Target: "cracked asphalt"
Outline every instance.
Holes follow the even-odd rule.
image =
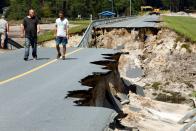
[[[117,52],[111,49],[86,49],[68,48],[68,55],[66,60],[55,60],[56,54],[55,49],[39,48],[38,53],[39,59],[35,61],[33,59],[26,62],[22,59],[23,57],[24,49],[18,50],[0,55],[0,130],[3,131],[100,131],[106,129],[111,121],[112,117],[115,113],[115,111],[110,109],[98,107],[81,107],[75,106],[72,98],[64,99],[68,92],[68,91],[89,89],[89,87],[82,86],[79,82],[81,79],[95,72],[107,72],[107,70],[102,70],[100,65],[89,64],[94,61],[104,59],[101,54],[113,53]]]

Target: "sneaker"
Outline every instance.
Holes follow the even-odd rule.
[[[37,57],[33,57],[33,60],[37,60]]]
[[[24,61],[28,61],[28,58],[24,58]]]
[[[61,54],[58,54],[57,57],[58,60],[61,56]]]
[[[65,56],[62,56],[62,60],[65,60]]]

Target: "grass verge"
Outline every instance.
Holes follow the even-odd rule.
[[[196,91],[192,91],[194,92],[190,95],[193,97],[196,97]]]
[[[177,16],[163,16],[163,19],[165,23],[168,28],[172,29],[178,33],[184,36],[191,41],[196,42],[196,18],[189,17]]]
[[[90,23],[90,21],[88,20],[79,20],[75,21],[70,21],[70,24],[76,25],[78,26],[71,27],[69,30],[69,34],[75,34],[83,32],[88,26]],[[54,34],[54,30],[52,30],[47,32],[46,32],[38,36],[38,43],[41,43],[52,40],[55,38]]]

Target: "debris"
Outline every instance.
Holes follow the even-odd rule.
[[[194,109],[191,111],[190,111],[177,123],[182,124],[186,121],[186,120],[191,119],[196,116],[196,108]],[[195,117],[195,119],[196,119],[196,118]]]

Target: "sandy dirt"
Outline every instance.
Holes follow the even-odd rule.
[[[10,51],[8,50],[0,49],[0,54]]]
[[[182,125],[178,124],[178,121],[185,115],[188,110],[191,108],[185,105],[173,104],[156,101],[146,97],[142,97],[132,93],[130,93],[129,96],[130,100],[130,104],[129,105],[125,105],[123,109],[126,114],[127,112],[128,116],[124,119],[122,120],[122,124],[131,127],[136,127],[141,131],[177,131],[181,129],[184,125]],[[137,111],[134,110],[137,109]]]
[[[122,55],[119,65],[119,69],[122,76],[128,77],[128,71],[132,68],[138,68],[143,69],[144,75],[139,77],[133,78],[129,78],[133,83],[146,88],[146,95],[154,93],[153,91],[157,90],[156,95],[149,95],[149,97],[156,98],[161,93],[167,94],[174,95],[178,94],[180,92],[183,97],[188,98],[191,93],[196,89],[196,44],[190,42],[186,42],[183,38],[179,36],[174,32],[167,29],[160,30],[157,35],[147,34],[147,38],[144,43],[139,36],[139,32],[134,30],[128,31],[125,29],[114,29],[109,32],[105,32],[105,35],[100,35],[97,39],[97,47],[102,48],[107,48],[120,49],[125,52],[129,52],[129,55]]]

